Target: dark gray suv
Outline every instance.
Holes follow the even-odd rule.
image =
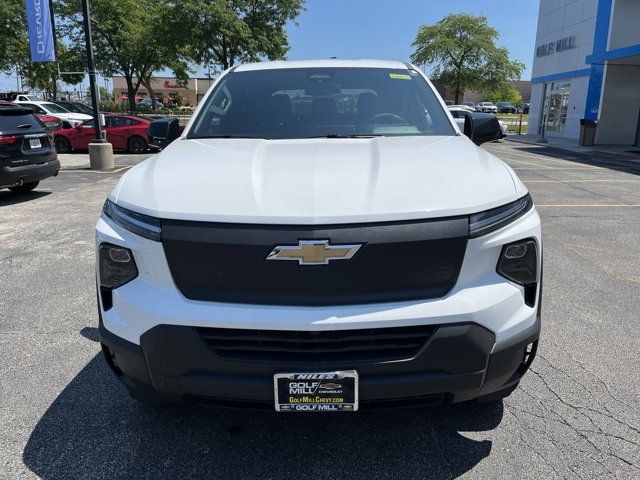
[[[49,132],[46,127],[41,123],[31,110],[16,105],[8,104],[0,104],[0,189],[5,188],[17,193],[27,192],[36,188],[40,181],[46,178],[57,175],[60,168],[60,164]]]

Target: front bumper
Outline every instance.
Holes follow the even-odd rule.
[[[53,159],[35,164],[12,166],[4,166],[0,167],[0,188],[5,188],[10,187],[23,183],[31,183],[43,180],[50,177],[57,175],[60,169],[60,163],[53,152]]]
[[[524,288],[507,280],[495,272],[502,245],[526,238],[535,238],[539,248],[538,273],[541,269],[542,248],[539,216],[534,209],[503,229],[468,241],[464,259],[455,288],[442,298],[372,304],[307,307],[300,306],[239,304],[191,300],[184,297],[174,284],[161,243],[140,237],[102,218],[97,223],[96,244],[107,243],[124,246],[132,250],[139,272],[138,278],[112,291],[112,307],[105,310],[100,300],[100,335],[107,360],[129,390],[148,390],[168,401],[191,401],[223,404],[273,406],[273,374],[300,371],[358,370],[360,377],[360,400],[363,407],[369,404],[459,402],[506,390],[518,382],[534,355],[525,362],[527,347],[537,343],[540,330],[540,281],[534,306],[524,304]],[[309,332],[420,326],[433,325],[437,331],[418,354],[400,361],[339,364],[305,362],[281,364],[255,361],[232,361],[221,358],[199,336],[197,328],[304,331]]]
[[[439,326],[431,338],[416,356],[410,359],[389,362],[352,364],[279,364],[259,362],[235,362],[219,357],[202,340],[195,328],[162,324],[143,334],[140,346],[124,340],[109,332],[100,321],[100,338],[108,364],[124,384],[134,393],[141,390],[153,391],[158,398],[166,401],[273,408],[274,401],[273,378],[274,373],[307,371],[322,372],[344,369],[356,369],[360,377],[360,402],[362,407],[431,404],[467,401],[479,397],[490,397],[493,393],[507,390],[518,383],[533,359],[540,332],[540,320],[538,315],[535,323],[507,344],[496,349],[494,333],[476,324],[470,323]],[[527,356],[527,348],[534,347],[533,353]]]

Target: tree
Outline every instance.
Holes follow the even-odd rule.
[[[474,16],[470,14],[462,13],[449,15],[433,25],[421,26],[413,44],[415,50],[411,57],[413,62],[420,65],[428,64],[432,66],[432,77],[453,89],[455,93],[455,103],[458,104],[465,90],[474,90],[484,92],[502,88],[511,81],[519,79],[524,68],[523,63],[509,59],[509,53],[506,48],[498,47],[495,43],[499,36],[497,31],[489,25],[486,16]]]
[[[295,20],[304,8],[304,0],[183,0],[175,18],[182,31],[188,31],[191,38],[189,43],[192,59],[198,64],[216,64],[225,69],[229,68],[239,61],[243,62],[258,61],[263,57],[270,60],[283,59],[289,48],[285,27],[287,22]]]
[[[168,0],[94,0],[91,4],[92,25],[96,63],[97,68],[105,75],[119,74],[123,76],[126,83],[130,110],[136,110],[135,98],[141,84],[146,82],[150,85],[153,73],[164,68],[172,68],[177,76],[186,76],[187,64],[180,49],[183,44],[182,38],[188,38],[183,28],[172,34],[164,34],[170,30],[168,25],[177,6]],[[79,0],[59,0],[60,9],[66,20],[64,27],[67,36],[78,42],[83,42],[82,8]]]
[[[98,91],[99,101],[103,103],[109,103],[114,102],[113,93],[106,88],[102,86],[98,86]],[[89,87],[85,93],[86,98],[91,98],[91,91]]]
[[[507,84],[507,85],[489,92],[486,95],[486,99],[494,103],[503,101],[504,102],[508,102],[516,106],[520,105],[522,102],[522,97],[519,91],[511,84]]]
[[[14,68],[18,59],[18,53],[21,49],[20,46],[25,44],[28,40],[26,34],[26,14],[24,0],[2,0],[0,3],[0,71],[7,72]]]
[[[56,98],[58,89],[58,65],[61,71],[83,71],[83,64],[82,53],[75,47],[70,47],[58,38],[56,45],[57,49],[57,58],[55,62],[31,62],[29,41],[26,18],[25,2],[21,0],[3,0],[0,4],[0,70],[7,72],[15,69],[22,78],[24,87],[44,91],[47,97]],[[82,80],[83,74],[74,74],[63,79],[70,83],[77,83]]]
[[[31,62],[30,57],[30,52],[28,44],[23,44],[21,51],[21,55],[17,62],[18,71],[23,79],[23,85],[29,88],[43,91],[46,98],[56,99],[58,94],[59,73],[58,68],[63,72],[84,72],[84,67],[85,63],[83,53],[75,48],[69,48],[66,44],[61,41],[57,41],[57,58],[56,62]],[[66,75],[62,78],[66,83],[75,84],[81,82],[84,77],[84,73]]]

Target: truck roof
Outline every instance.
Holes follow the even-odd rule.
[[[407,69],[407,64],[399,61],[376,60],[366,59],[350,60],[328,59],[322,60],[284,61],[275,61],[252,63],[238,66],[235,70],[236,72],[248,71],[291,68],[381,68],[392,69]]]

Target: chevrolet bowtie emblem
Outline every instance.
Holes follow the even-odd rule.
[[[299,265],[327,265],[329,261],[340,260],[346,260],[352,258],[358,251],[363,244],[341,245],[331,245],[328,240],[300,240],[297,245],[282,245],[276,246],[266,258],[268,260],[279,260],[298,261]]]

